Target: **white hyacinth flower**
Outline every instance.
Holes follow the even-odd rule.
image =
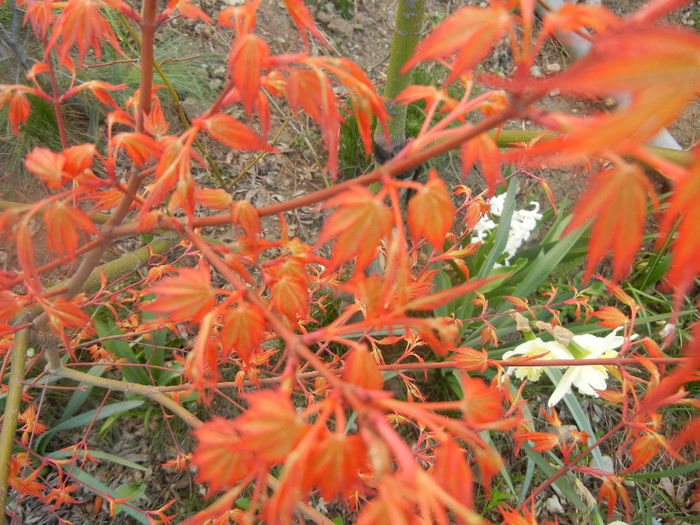
[[[503,359],[506,360],[514,356],[525,356],[533,358],[546,359],[574,359],[566,347],[555,341],[545,342],[538,338],[523,343],[514,349],[503,354]],[[520,367],[508,367],[508,373],[514,373],[516,378],[523,380],[538,381],[545,367],[538,367],[534,366]]]
[[[571,391],[571,387],[575,386],[580,393],[598,398],[597,390],[605,390],[608,374],[606,368],[600,364],[590,366],[574,366],[567,369],[548,401],[548,406],[551,407],[555,405],[563,398],[565,394]],[[622,346],[624,342],[624,337],[616,335],[619,328],[604,337],[599,337],[589,334],[577,335],[571,340],[588,354],[581,357],[585,359],[612,358],[618,355],[616,349]]]
[[[509,266],[510,260],[521,246],[528,239],[542,217],[542,215],[539,211],[539,203],[531,200],[530,205],[532,209],[515,210],[512,215],[508,239],[504,250],[506,257],[504,262],[505,266]],[[472,243],[486,240],[488,232],[496,228],[497,224],[491,218],[484,216],[480,220],[475,227],[472,233]],[[502,215],[505,202],[506,192],[496,196],[489,200],[489,206],[492,215],[500,217]],[[497,263],[493,267],[500,267],[501,265]]]
[[[557,341],[545,342],[538,338],[525,342],[514,349],[504,354],[502,359],[508,359],[513,356],[544,356],[540,359],[551,359],[564,360],[609,358],[618,356],[617,348],[621,347],[624,342],[624,337],[616,335],[618,329],[604,337],[600,337],[587,334],[573,336],[572,341],[576,345],[574,352]],[[608,374],[606,369],[603,365],[582,366],[569,366],[547,402],[549,407],[555,406],[574,386],[582,394],[598,397],[597,390],[605,390]],[[545,367],[509,367],[508,373],[514,373],[516,377],[522,380],[527,379],[531,381],[538,381]],[[583,352],[584,355],[574,355]]]

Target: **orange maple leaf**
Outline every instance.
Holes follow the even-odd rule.
[[[250,118],[261,84],[261,78],[269,57],[269,47],[266,41],[254,34],[250,33],[237,37],[232,44],[228,62],[228,69],[233,82],[239,93],[248,116]]]
[[[60,255],[67,254],[72,261],[75,261],[75,251],[78,245],[78,234],[75,227],[94,234],[98,233],[93,223],[85,213],[78,209],[68,206],[65,201],[58,201],[47,207],[43,216],[47,232],[47,243],[50,250]]]
[[[48,47],[52,48],[56,45],[59,39],[58,54],[62,64],[72,68],[72,61],[68,53],[69,49],[77,43],[79,51],[79,60],[77,64],[81,65],[88,49],[92,48],[97,59],[101,57],[101,48],[105,39],[120,55],[125,56],[119,46],[118,41],[109,23],[99,9],[107,7],[122,9],[125,5],[119,0],[70,0],[58,19],[53,29]]]
[[[310,33],[325,47],[332,52],[333,50],[329,43],[325,39],[318,29],[306,6],[302,0],[284,0],[284,3],[290,15],[300,31],[306,50],[309,51],[309,43],[304,29]]]
[[[408,60],[401,70],[402,74],[406,73],[417,64],[424,61],[451,58],[456,52],[452,70],[445,83],[450,84],[460,76],[475,66],[489,54],[493,45],[501,36],[511,23],[511,15],[505,8],[499,7],[484,8],[470,7],[464,7],[445,19],[426,39],[417,46],[416,52],[412,58]]]
[[[229,115],[219,113],[203,120],[202,125],[212,137],[231,148],[241,150],[261,150],[273,152],[279,152],[277,150],[265,142],[263,138],[250,128]]]
[[[230,193],[222,189],[210,189],[206,188],[204,189],[195,189],[194,194],[194,198],[197,204],[212,209],[221,210],[228,209],[233,202],[233,198]]]
[[[29,101],[25,95],[25,91],[29,89],[22,86],[2,86],[2,90],[0,93],[0,109],[9,103],[9,108],[8,115],[12,132],[19,135],[19,124],[26,122],[30,114],[31,108]]]
[[[191,0],[168,0],[168,10],[171,11],[177,10],[184,18],[191,20],[201,20],[209,24],[213,24],[213,20],[205,13],[200,9],[190,4]]]
[[[319,245],[331,239],[336,238],[335,244],[329,269],[331,270],[357,256],[356,271],[362,271],[376,256],[378,245],[382,238],[389,235],[393,224],[391,210],[382,203],[382,199],[377,197],[364,187],[355,186],[326,203],[324,207],[338,206],[337,210],[328,218],[319,238]]]
[[[223,349],[226,356],[233,349],[245,364],[249,363],[253,354],[259,347],[265,333],[265,318],[260,309],[250,304],[241,302],[234,308],[227,308],[223,314],[221,334]]]
[[[432,475],[440,486],[450,495],[465,506],[470,507],[473,505],[473,476],[471,468],[466,458],[466,452],[451,437],[447,437],[443,443],[435,450],[434,463],[432,471]]]
[[[291,322],[296,322],[298,318],[304,319],[307,315],[309,311],[309,295],[305,281],[288,274],[284,275],[271,286],[270,291],[273,304],[277,310],[285,315]]]
[[[626,521],[629,522],[629,500],[627,491],[623,484],[624,478],[620,476],[611,475],[603,478],[600,490],[600,497],[601,501],[607,500],[608,504],[608,520],[612,517],[613,512],[619,496],[625,506],[627,518]]]
[[[343,85],[348,91],[353,114],[356,118],[358,128],[367,156],[373,150],[372,140],[373,118],[376,116],[384,131],[386,141],[389,142],[389,134],[387,124],[388,114],[381,98],[374,88],[373,84],[362,69],[356,64],[348,59],[340,57],[307,57],[302,62],[315,69],[320,68],[333,74]]]
[[[202,319],[204,315],[212,309],[216,302],[216,294],[210,284],[210,275],[208,266],[203,263],[197,268],[183,268],[178,271],[178,275],[162,279],[144,291],[145,296],[152,293],[156,295],[155,300],[143,306],[144,310],[167,316],[169,322],[189,321],[195,323]]]
[[[288,396],[280,391],[264,390],[246,395],[249,405],[249,409],[235,420],[236,427],[240,432],[246,448],[264,460],[274,462],[283,461],[301,440],[310,428],[303,418],[296,410]]]
[[[451,228],[455,213],[455,209],[451,201],[449,193],[444,182],[434,169],[430,169],[427,183],[420,189],[408,203],[408,223],[412,236],[417,239],[423,235],[437,252],[442,250],[445,237]]]
[[[596,324],[612,329],[625,325],[629,322],[629,318],[622,312],[618,308],[610,306],[604,306],[592,314],[594,317],[598,317],[602,321]]]
[[[192,455],[191,463],[198,468],[197,481],[209,483],[209,495],[213,494],[224,488],[232,486],[237,482],[246,477],[253,469],[253,458],[244,445],[234,423],[221,417],[216,416],[212,419],[193,431],[198,443]]]
[[[22,308],[22,303],[15,294],[8,290],[0,290],[0,323],[8,323]]]
[[[370,353],[365,345],[358,345],[350,351],[349,355],[343,360],[343,379],[348,382],[370,390],[382,390],[383,378],[374,356]]]
[[[339,495],[347,495],[361,486],[359,475],[366,463],[367,452],[360,436],[356,435],[348,435],[342,432],[329,433],[314,446],[308,461],[311,481],[319,486],[322,497],[327,501],[331,501]]]
[[[669,288],[674,290],[677,298],[683,296],[695,282],[695,277],[700,274],[700,204],[700,148],[696,148],[693,166],[678,183],[670,200],[670,204],[663,217],[660,228],[660,236],[657,242],[659,248],[667,238],[673,224],[678,221],[675,238],[672,250],[672,261],[670,269],[666,276],[666,282]]]
[[[580,198],[574,211],[573,218],[563,234],[567,234],[592,219],[593,223],[589,245],[589,250],[584,279],[588,279],[593,269],[603,258],[609,250],[613,250],[613,280],[618,280],[626,274],[641,243],[644,218],[646,214],[647,195],[656,201],[656,197],[653,187],[641,168],[637,165],[623,164],[596,174],[592,177],[589,188]]]
[[[127,154],[139,167],[143,168],[150,157],[158,161],[163,151],[163,147],[161,143],[142,133],[136,132],[125,132],[115,135],[112,139],[112,145],[115,151],[122,148]]]
[[[497,184],[503,182],[501,171],[501,156],[498,147],[493,139],[486,134],[483,133],[462,144],[460,149],[460,153],[462,164],[462,178],[465,178],[476,162],[480,163],[482,174],[487,183],[490,197],[494,195]]]
[[[342,118],[339,111],[337,98],[333,92],[328,77],[321,71],[312,71],[296,69],[288,77],[286,93],[288,102],[296,114],[301,107],[321,127],[324,143],[329,155],[327,166],[332,178],[336,179],[337,175],[339,137]]]

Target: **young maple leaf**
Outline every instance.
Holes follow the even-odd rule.
[[[51,326],[60,336],[67,350],[74,360],[75,356],[64,331],[68,330],[84,330],[89,328],[93,321],[90,317],[86,314],[73,302],[61,296],[59,296],[51,301],[43,303],[42,306],[47,314]]]
[[[424,236],[436,250],[441,252],[445,237],[451,228],[455,213],[455,209],[451,201],[449,193],[444,182],[433,168],[429,173],[428,181],[411,199],[408,204],[408,225],[414,239]]]
[[[239,150],[261,150],[273,152],[280,152],[268,144],[263,138],[250,128],[229,115],[218,113],[203,120],[202,125],[212,137],[231,148]]]
[[[0,290],[0,323],[8,323],[22,308],[22,303],[15,294],[8,290]]]
[[[339,495],[347,495],[352,491],[357,489],[361,484],[359,476],[361,470],[365,470],[367,453],[362,439],[357,435],[349,435],[342,432],[329,433],[314,446],[308,461],[312,483],[318,485],[322,496],[327,501],[331,501]]]
[[[357,125],[365,148],[366,155],[370,154],[373,149],[372,135],[373,125],[373,117],[376,116],[384,131],[386,141],[389,142],[389,133],[387,125],[388,114],[384,103],[364,71],[356,64],[348,59],[340,57],[307,57],[302,61],[314,69],[322,69],[334,75],[348,91],[353,113],[357,121]]]
[[[261,85],[261,78],[269,57],[269,47],[266,41],[254,34],[248,33],[237,37],[232,44],[229,56],[228,67],[233,83],[238,90],[249,119]]]
[[[295,323],[298,318],[304,319],[308,315],[309,309],[309,295],[305,281],[288,274],[285,274],[271,286],[270,291],[273,305],[276,309],[287,317],[291,322]]]
[[[511,25],[511,16],[507,9],[500,7],[483,8],[471,7],[464,7],[445,19],[426,39],[417,46],[416,53],[401,69],[402,74],[406,73],[417,64],[424,61],[450,58],[456,53],[451,73],[444,83],[448,85],[461,75],[473,68],[489,54],[494,43],[499,40],[502,34]]]
[[[296,115],[300,107],[321,127],[324,144],[329,154],[327,167],[334,181],[337,176],[339,137],[342,118],[339,111],[337,98],[333,92],[329,79],[322,71],[312,71],[296,69],[288,77],[286,93],[288,102]]]
[[[382,238],[390,235],[393,222],[391,210],[383,204],[382,200],[363,187],[355,186],[326,203],[324,207],[338,206],[337,210],[327,219],[319,238],[320,245],[331,239],[336,239],[329,270],[333,270],[342,264],[357,256],[356,267],[357,272],[361,271],[375,258],[379,244]]]
[[[115,135],[112,139],[111,144],[115,152],[113,156],[117,156],[116,151],[120,148],[124,150],[131,159],[141,168],[145,167],[146,162],[151,158],[158,161],[163,151],[163,147],[160,142],[142,133],[136,132],[126,132]]]
[[[61,187],[67,178],[63,171],[63,165],[65,162],[63,155],[54,152],[48,149],[38,146],[29,152],[24,160],[24,165],[28,171],[35,175],[52,190],[56,190]]]
[[[194,198],[197,204],[211,209],[220,210],[228,209],[233,202],[233,198],[230,193],[222,189],[195,189]]]
[[[249,237],[254,238],[260,233],[261,229],[260,216],[258,210],[248,201],[235,201],[231,207],[231,218],[233,223],[239,226]]]
[[[59,154],[42,147],[36,147],[25,157],[25,167],[40,178],[51,189],[59,189],[68,181],[76,180],[80,183],[94,175],[90,169],[96,151],[95,144],[83,144],[70,147]]]
[[[244,35],[252,32],[255,30],[257,15],[257,10],[262,0],[251,0],[240,5],[234,5],[227,7],[219,12],[218,19],[218,24],[227,27],[231,27],[235,29],[236,36]]]
[[[603,258],[609,250],[613,250],[613,280],[618,280],[627,273],[641,242],[643,229],[643,223],[646,213],[647,195],[656,201],[656,197],[653,187],[640,167],[632,164],[625,164],[597,173],[592,177],[589,188],[580,198],[575,208],[573,218],[565,230],[565,235],[593,219],[593,224],[589,244],[589,250],[584,279],[588,279],[593,269]]]
[[[180,14],[183,17],[190,20],[201,20],[209,24],[213,24],[213,20],[205,13],[200,9],[190,4],[191,0],[168,0],[168,10],[171,11],[177,10]]]
[[[504,413],[502,404],[503,400],[503,393],[485,384],[482,379],[472,378],[463,373],[461,380],[463,394],[462,403],[462,411],[464,419],[469,425],[489,427],[489,424],[502,422]]]
[[[301,440],[310,428],[301,415],[297,412],[288,395],[280,391],[264,390],[249,394],[245,397],[249,404],[249,409],[235,420],[236,427],[239,431],[247,449],[266,461],[276,462],[283,461]]]
[[[360,387],[375,390],[381,390],[384,382],[382,374],[378,367],[374,356],[370,353],[365,345],[360,345],[353,348],[343,362],[343,377],[344,381],[351,383]]]
[[[48,46],[50,48],[54,47],[60,39],[57,52],[62,64],[72,68],[72,61],[68,53],[69,49],[77,43],[79,51],[79,58],[78,65],[82,65],[87,50],[92,48],[98,60],[101,55],[101,47],[106,39],[119,54],[125,56],[109,23],[99,9],[107,7],[121,9],[126,6],[119,0],[70,0],[58,19],[53,29]]]
[[[68,206],[65,201],[57,201],[46,208],[43,218],[46,226],[47,238],[47,243],[50,250],[60,255],[68,255],[71,261],[75,262],[75,251],[78,245],[78,235],[76,226],[86,232],[97,234],[98,233],[93,223],[85,213],[78,209]]]
[[[179,181],[192,178],[190,170],[191,163],[190,156],[192,143],[196,134],[196,128],[192,127],[179,138],[167,141],[156,170],[156,182],[152,185],[150,194],[144,203],[140,212],[142,216],[151,211],[153,207],[163,202],[165,198],[174,188]],[[191,186],[192,192],[189,204],[192,210],[194,209],[194,186]]]
[[[626,522],[630,521],[629,517],[630,511],[628,494],[626,489],[624,486],[624,477],[613,475],[603,477],[600,492],[600,498],[601,502],[607,500],[608,504],[608,520],[612,517],[613,512],[619,496],[625,507],[627,517]]]
[[[9,107],[8,116],[13,134],[19,134],[19,124],[27,122],[31,109],[30,104],[24,92],[34,92],[33,89],[22,86],[2,85],[0,88],[0,110],[9,102]]]
[[[178,275],[162,279],[144,291],[144,295],[156,294],[155,300],[143,306],[144,310],[149,311],[166,316],[169,322],[187,321],[195,323],[202,319],[204,315],[214,307],[216,302],[216,294],[210,283],[210,274],[208,266],[203,263],[197,268],[183,268],[179,270]]]
[[[670,204],[663,217],[660,228],[660,236],[657,242],[657,247],[661,246],[668,236],[672,225],[678,220],[675,239],[672,250],[672,264],[666,276],[666,285],[675,291],[676,297],[682,297],[693,286],[695,279],[700,273],[700,207],[700,154],[700,148],[696,148],[693,165],[678,183],[670,200]]]
[[[501,155],[495,142],[491,137],[484,133],[462,144],[460,149],[460,153],[462,164],[462,179],[466,177],[476,162],[480,163],[482,174],[487,183],[489,192],[489,196],[493,196],[498,184],[503,182],[501,171]]]
[[[265,319],[263,313],[255,306],[240,301],[236,308],[229,308],[224,311],[222,320],[221,337],[224,351],[226,355],[233,349],[247,366],[253,354],[258,349],[265,333]]]
[[[216,416],[212,419],[193,431],[198,443],[192,455],[191,463],[198,468],[197,481],[209,483],[209,495],[216,493],[222,489],[230,487],[248,475],[253,469],[253,458],[244,445],[234,423],[221,417]]]
[[[652,26],[642,28],[636,27],[607,33],[597,38],[590,53],[561,74],[545,79],[535,79],[519,84],[518,89],[529,89],[536,92],[545,93],[553,89],[586,97],[597,96],[603,97],[623,93],[630,95],[630,104],[619,108],[611,114],[599,115],[581,119],[569,118],[567,126],[554,128],[563,131],[563,138],[541,141],[528,150],[513,152],[506,156],[516,161],[544,156],[559,164],[581,160],[587,156],[604,154],[611,151],[623,154],[631,151],[651,138],[662,128],[672,122],[683,109],[695,98],[700,86],[700,37],[692,32],[670,27]]]
[[[443,443],[435,449],[434,463],[432,471],[432,476],[437,482],[448,494],[467,507],[472,507],[473,503],[473,476],[471,468],[466,458],[466,452],[451,437],[447,437]]]
[[[309,47],[308,39],[304,30],[310,33],[325,47],[332,52],[333,50],[329,43],[325,39],[318,29],[306,6],[302,0],[284,0],[284,3],[290,15],[300,31],[305,47],[308,53]]]
[[[615,307],[609,306],[604,306],[592,314],[594,317],[598,317],[602,321],[596,324],[612,329],[625,325],[629,323],[629,319],[625,314]]]

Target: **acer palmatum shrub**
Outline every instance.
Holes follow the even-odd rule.
[[[385,130],[386,106],[365,73],[348,58],[310,53],[312,39],[329,48],[302,0],[284,0],[305,44],[303,51],[278,56],[255,30],[260,0],[206,13],[188,1],[134,5],[118,0],[71,0],[66,3],[26,0],[21,6],[45,56],[28,71],[26,84],[0,86],[0,99],[13,133],[21,133],[35,97],[52,105],[62,148],[34,147],[24,159],[25,169],[45,185],[46,196],[28,204],[5,203],[0,225],[16,256],[1,274],[0,319],[3,324],[2,400],[5,406],[0,439],[0,500],[11,518],[23,498],[39,498],[51,514],[79,502],[78,489],[94,492],[112,513],[123,512],[140,522],[331,522],[319,500],[347,505],[357,523],[479,523],[498,517],[510,524],[535,522],[535,504],[552,484],[584,520],[599,522],[615,513],[632,519],[626,477],[658,458],[682,461],[681,447],[697,440],[698,419],[671,435],[664,435],[664,406],[698,404],[686,393],[699,368],[698,327],[679,358],[667,357],[668,340],[634,336],[642,307],[621,285],[641,247],[648,202],[659,217],[657,247],[671,246],[664,286],[674,294],[674,327],[699,272],[700,170],[697,149],[676,163],[643,144],[692,102],[700,86],[700,38],[695,34],[659,21],[686,1],[656,0],[623,19],[601,6],[567,5],[535,24],[532,1],[493,1],[490,7],[464,7],[449,15],[420,43],[402,71],[436,60],[449,70],[443,85],[407,87],[395,101],[425,104],[425,124],[401,151],[373,172],[261,209],[217,187],[201,187],[192,176],[196,164],[219,172],[199,140],[209,138],[234,151],[280,152],[269,144],[271,100],[317,122],[327,154],[326,172],[336,180],[341,121],[352,115],[367,153],[371,151],[374,119]],[[474,276],[469,258],[479,247],[470,234],[488,208],[486,201],[505,180],[542,167],[576,166],[589,172],[589,187],[577,203],[564,235],[591,223],[584,279],[609,255],[608,304],[580,290],[531,304],[524,296],[533,289],[511,283],[490,254]],[[86,434],[66,449],[50,451],[50,437],[60,430],[88,425],[144,404],[144,397],[191,427],[197,444],[191,452],[175,445],[174,468],[195,467],[213,502],[196,516],[176,516],[177,501],[149,510],[83,470],[91,456]],[[173,135],[155,92],[154,33],[179,16],[207,25],[214,14],[220,26],[233,28],[225,86],[212,105]],[[592,35],[592,52],[560,73],[537,79],[528,74],[545,40],[559,29]],[[473,195],[468,187],[451,190],[433,168],[423,183],[394,177],[451,149],[459,149],[464,176],[477,164],[487,183],[489,195]],[[75,79],[89,53],[99,62],[105,45],[139,64],[140,88],[115,102],[126,86]],[[71,143],[61,109],[76,95],[90,93],[108,112],[99,143]],[[595,98],[626,92],[632,103],[609,112],[579,116],[545,111],[537,102],[553,90],[572,97]],[[103,398],[97,409],[79,414],[76,393],[54,426],[44,426],[43,390],[74,387],[126,393]],[[307,205],[332,209],[313,246],[288,235],[284,215]],[[504,467],[514,454],[526,454],[529,466],[521,497],[492,499],[490,489],[496,475],[513,483]],[[509,77],[478,73],[477,66],[504,37],[516,64]],[[451,373],[453,396],[427,401],[413,370]],[[615,422],[597,435],[576,398],[603,399]],[[521,380],[538,381],[545,372],[556,386],[546,408],[525,398]],[[525,118],[543,129],[530,140],[502,141],[501,126]],[[197,418],[185,396],[213,409],[216,396],[236,406],[237,416]],[[124,238],[150,239],[155,243],[135,254],[105,263],[107,252]],[[159,341],[164,330],[195,335],[186,349],[155,341],[132,351],[135,337]],[[499,329],[506,322],[526,339],[500,360]],[[647,172],[652,168],[674,189],[662,208]],[[125,52],[106,15],[139,35]],[[223,242],[206,236],[209,227],[233,225],[236,237]],[[572,332],[561,325],[571,311],[579,321],[597,317],[607,333],[589,321]],[[620,452],[615,466],[604,462],[600,449],[613,443]],[[564,425],[557,413],[563,398],[577,425]],[[467,347],[464,326],[481,326],[477,343]],[[261,230],[263,216],[278,220],[278,236]],[[352,297],[333,317],[326,312],[339,296]],[[382,252],[382,273],[364,271]],[[401,357],[388,362],[382,351],[389,343]],[[59,71],[75,80],[64,90],[56,80]],[[415,190],[404,212],[400,202],[404,189]],[[64,269],[65,281],[48,282],[56,267]],[[137,278],[132,271],[151,260],[149,273]],[[598,489],[601,506],[580,494]],[[228,112],[241,106],[247,118],[237,120]],[[37,221],[43,220],[45,239],[35,234]],[[525,273],[542,271],[536,257]],[[596,481],[584,490],[577,476]],[[176,242],[181,250],[161,258]],[[503,249],[507,231],[494,242]]]

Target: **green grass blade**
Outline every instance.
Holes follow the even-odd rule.
[[[147,467],[113,454],[98,450],[89,449],[87,452],[88,455],[100,460],[106,461],[124,466],[133,469],[145,472],[149,470]],[[74,457],[74,455],[81,459],[86,455],[86,451],[83,449],[76,450],[64,449],[48,454],[47,457],[53,459],[62,459]]]
[[[107,494],[113,498],[117,499],[121,497],[111,488],[76,466],[72,466],[71,474],[74,478],[82,483],[84,487],[98,495]],[[152,522],[144,511],[121,504],[117,504],[115,507],[131,517],[139,523],[146,525],[150,525]]]
[[[75,391],[69,400],[59,422],[65,421],[74,415],[85,403],[88,399],[94,387],[93,385],[87,385],[85,390],[79,390]],[[97,377],[101,377],[108,367],[102,366],[93,366],[88,370],[87,374]]]
[[[502,254],[507,244],[508,237],[510,232],[511,219],[515,208],[515,199],[518,189],[517,178],[513,177],[510,182],[506,195],[503,209],[496,232],[494,243],[490,251],[486,260],[478,273],[478,278],[484,278],[488,276],[493,268],[497,260]]]

